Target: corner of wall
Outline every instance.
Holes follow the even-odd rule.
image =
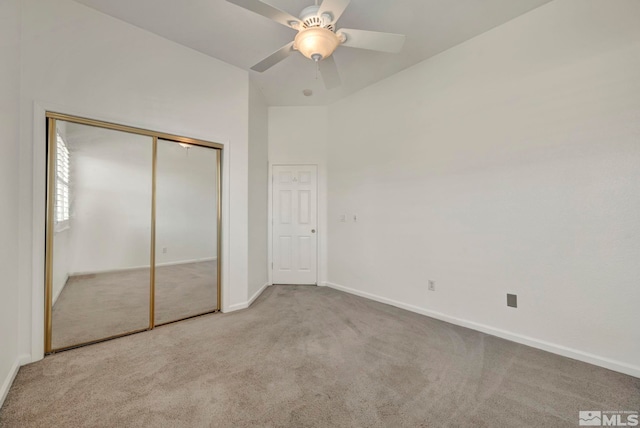
[[[19,371],[20,367],[27,364],[31,362],[31,357],[28,355],[21,355],[16,359],[7,375],[0,385],[0,409],[1,409],[6,399],[10,389]]]
[[[248,190],[249,194],[248,251],[248,289],[247,296],[254,296],[262,290],[264,283],[268,281],[267,219],[268,195],[268,106],[265,98],[257,84],[250,80],[249,87],[249,149]],[[249,302],[253,301],[250,297]]]

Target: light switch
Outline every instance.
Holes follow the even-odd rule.
[[[346,222],[346,216],[345,214],[341,214],[339,218],[339,221],[342,222]]]

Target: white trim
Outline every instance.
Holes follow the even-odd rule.
[[[321,251],[321,240],[323,239],[325,231],[324,223],[321,222],[321,218],[320,179],[321,166],[319,163],[307,162],[269,162],[268,169],[268,210],[267,214],[268,252],[268,283],[273,285],[273,187],[274,181],[273,166],[316,166],[316,224],[317,235],[316,242],[316,285],[320,285],[320,273],[322,264]]]
[[[64,288],[65,288],[70,277],[70,275],[68,274],[65,279],[63,286],[52,296],[52,305],[54,305],[61,294]]]
[[[44,358],[44,298],[45,230],[46,208],[45,204],[46,190],[46,165],[47,161],[46,150],[46,111],[50,111],[146,129],[215,142],[223,146],[221,167],[222,171],[222,230],[219,237],[222,241],[222,252],[217,256],[222,258],[221,275],[221,307],[224,311],[229,301],[230,289],[229,278],[230,266],[230,163],[232,148],[229,139],[219,136],[194,133],[189,130],[178,128],[163,128],[143,122],[132,123],[127,117],[116,116],[99,111],[75,108],[50,102],[33,101],[33,134],[31,144],[33,149],[32,166],[32,181],[31,252],[31,326],[26,328],[20,334],[31,338],[31,363]]]
[[[567,347],[504,330],[467,320],[449,316],[442,313],[420,308],[416,306],[383,297],[370,293],[347,287],[327,281],[326,285],[332,288],[382,303],[388,304],[406,310],[467,328],[539,349],[559,355],[595,365],[632,376],[640,378],[640,366],[636,366],[592,354]]]
[[[248,307],[248,302],[244,301],[246,302],[243,302],[231,305],[228,305],[224,308],[222,310],[223,313],[229,313],[234,312],[240,310],[247,309]]]
[[[161,263],[156,263],[156,267],[170,266],[186,264],[202,262],[211,261],[217,261],[217,257],[211,257],[209,258],[205,258],[186,260],[177,261]]]
[[[30,362],[30,357],[27,353],[17,358],[10,370],[7,376],[0,387],[0,409],[1,409],[18,372],[20,367]]]
[[[87,275],[124,272],[135,270],[145,269],[149,269],[151,267],[148,265],[141,265],[143,266],[138,266],[122,268],[100,270],[73,272],[69,273],[69,277]],[[156,263],[156,267],[171,266],[187,264],[209,261],[215,261],[218,259],[215,257],[211,258],[203,258],[199,259],[183,260],[170,262],[160,263]]]
[[[220,166],[221,170],[221,186],[222,190],[221,205],[221,230],[218,238],[221,244],[221,253],[216,256],[221,259],[219,264],[221,270],[220,274],[221,282],[221,309],[225,308],[229,301],[230,289],[230,274],[231,270],[230,253],[230,220],[231,216],[230,191],[230,170],[232,150],[232,146],[226,139],[223,145],[222,157]],[[216,140],[207,140],[211,142]]]
[[[221,311],[224,313],[228,313],[249,308],[254,302],[266,289],[268,287],[273,284],[267,282],[258,290],[254,294],[248,301],[239,303],[229,306],[225,309]]]
[[[253,304],[256,299],[265,291],[267,287],[271,285],[269,282],[267,282],[258,290],[257,290],[251,298],[250,297],[247,303],[249,308],[252,304]]]
[[[272,202],[273,186],[273,163],[269,162],[268,165],[268,192],[267,199],[268,197],[267,216],[267,240],[268,238],[267,247],[267,266],[268,278],[267,276],[268,283],[273,283],[273,254],[272,250],[273,236],[273,219],[272,212],[273,206]]]
[[[33,134],[31,144],[33,149],[32,166],[32,213],[31,222],[32,239],[31,254],[32,259],[31,320],[31,331],[20,332],[25,335],[31,334],[31,353],[32,361],[38,361],[44,357],[44,309],[45,303],[44,294],[45,274],[44,276],[45,256],[46,192],[47,139],[46,126],[47,126],[46,111],[49,107],[34,101],[33,114]]]

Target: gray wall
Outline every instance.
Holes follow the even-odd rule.
[[[248,169],[249,219],[248,232],[249,236],[248,259],[249,270],[248,275],[248,297],[250,298],[268,282],[267,264],[267,225],[268,147],[267,143],[268,135],[268,108],[263,95],[255,83],[251,82],[249,89],[249,140]]]
[[[19,44],[20,36],[20,6],[18,0],[8,0],[0,2],[0,156],[0,406],[3,401],[18,360],[18,309],[19,305],[18,272],[18,229],[19,217],[18,212],[19,164],[19,118],[20,54]]]
[[[570,0],[552,2],[331,105],[329,151],[329,281],[336,286],[503,337],[640,376],[640,286],[640,143],[640,25],[640,1],[599,2]],[[506,293],[518,294],[518,309],[506,307]],[[339,222],[344,215],[358,214],[358,221]],[[428,280],[436,280],[436,292],[428,291]]]

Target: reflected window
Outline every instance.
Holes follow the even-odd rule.
[[[57,133],[56,180],[55,205],[55,215],[56,225],[58,229],[68,226],[70,215],[70,198],[69,194],[70,172],[70,164],[69,151],[65,142],[61,135]]]

